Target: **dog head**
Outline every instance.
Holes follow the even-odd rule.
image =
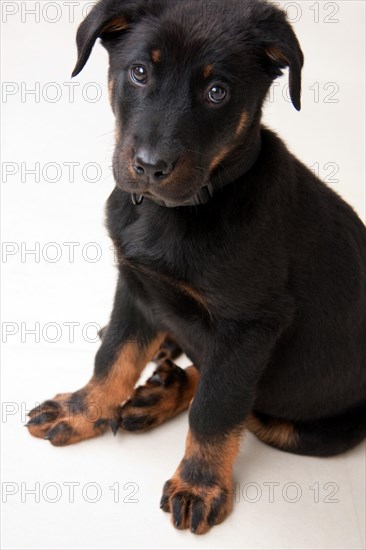
[[[202,187],[206,185],[218,167],[224,167],[249,147],[258,136],[262,104],[273,80],[280,75],[283,68],[289,67],[290,96],[296,109],[300,110],[301,74],[303,57],[298,41],[283,12],[267,2],[257,0],[100,0],[79,27],[77,35],[78,58],[73,77],[83,69],[98,36],[109,53],[110,64],[109,75],[110,100],[116,119],[116,146],[113,164],[116,184],[125,191],[148,195],[175,204],[183,204]]]

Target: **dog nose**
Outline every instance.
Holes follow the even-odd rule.
[[[173,170],[174,164],[171,160],[159,158],[151,153],[146,149],[140,149],[136,154],[134,160],[134,167],[135,171],[138,175],[146,178],[150,178],[150,180],[155,181],[161,180],[167,177]]]

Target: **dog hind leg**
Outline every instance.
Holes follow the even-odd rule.
[[[121,428],[128,431],[145,431],[159,425],[180,413],[188,408],[195,393],[199,378],[199,374],[197,370],[193,365],[184,369],[177,366],[169,358],[161,361],[151,377],[147,381],[144,385],[137,387],[131,398],[121,407],[120,426]]]

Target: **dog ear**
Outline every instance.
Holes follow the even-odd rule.
[[[78,57],[76,65],[72,73],[72,77],[76,76],[84,67],[89,57],[97,38],[108,39],[116,36],[128,28],[131,20],[136,15],[140,2],[132,2],[129,0],[100,0],[93,8],[78,28],[76,39],[78,52]]]
[[[294,32],[283,11],[274,7],[270,7],[265,11],[265,16],[258,21],[259,39],[261,43],[262,54],[264,59],[264,64],[273,79],[282,74],[281,68],[289,67],[289,87],[291,100],[295,108],[299,111],[301,108],[301,72],[304,61],[304,57],[298,40]]]

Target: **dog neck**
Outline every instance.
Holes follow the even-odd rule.
[[[238,179],[250,170],[256,162],[259,156],[261,149],[261,139],[259,135],[257,140],[249,147],[244,150],[241,154],[236,155],[236,159],[229,163],[219,165],[213,172],[209,182],[205,185],[194,195],[187,200],[182,205],[173,204],[151,196],[145,197],[159,205],[167,207],[188,206],[199,206],[208,203],[217,192]],[[132,193],[131,197],[133,204],[137,206],[141,204],[145,196]]]

